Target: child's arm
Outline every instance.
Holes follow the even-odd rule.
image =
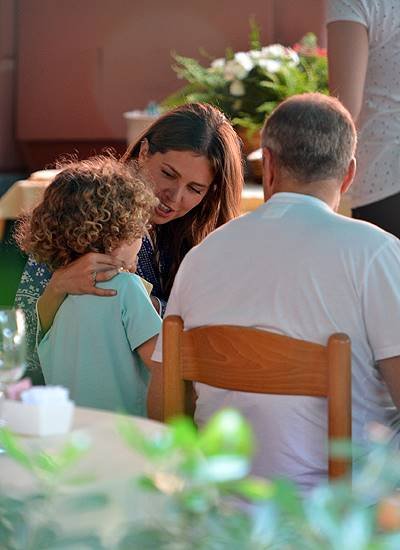
[[[148,417],[155,420],[163,421],[163,389],[162,364],[154,361],[151,359],[155,346],[157,340],[157,336],[154,336],[136,349],[139,355],[151,372],[151,376],[148,393],[147,403]]]
[[[151,338],[136,348],[137,353],[138,353],[142,360],[150,370],[151,370],[161,364],[154,362],[151,358],[157,341],[158,335],[156,335]]]

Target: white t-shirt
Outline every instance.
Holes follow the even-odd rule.
[[[374,366],[376,360],[400,355],[400,240],[369,223],[351,219],[334,213],[327,204],[314,197],[291,193],[278,193],[256,211],[231,222],[214,232],[201,244],[190,251],[183,261],[176,278],[165,314],[177,314],[181,316],[187,329],[202,325],[227,324],[260,328],[325,345],[330,334],[337,332],[348,333],[352,342],[353,437],[359,443],[365,439],[365,424],[373,420],[389,425],[398,417],[397,410],[384,408],[389,401],[387,389]],[[321,398],[251,394],[227,391],[197,384],[196,420],[201,424],[216,410],[225,406],[231,406],[241,410],[251,422],[256,432],[258,448],[253,472],[269,477],[285,475],[298,483],[301,490],[306,491],[327,476],[326,436],[326,400]],[[159,362],[163,358],[160,337],[153,358]]]
[[[400,192],[400,15],[400,0],[328,0],[327,23],[342,20],[360,23],[368,29],[369,54],[362,107],[358,122],[359,132],[359,142],[357,154],[358,167],[356,177],[350,193],[353,207],[358,207],[378,201]]]

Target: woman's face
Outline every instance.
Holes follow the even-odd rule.
[[[207,157],[197,155],[190,151],[169,151],[162,153],[157,152],[152,155],[148,154],[148,144],[145,140],[141,147],[139,158],[139,166],[148,171],[154,184],[154,192],[161,203],[156,208],[151,221],[155,224],[163,224],[183,216],[200,203],[206,194],[213,180],[213,174]]]

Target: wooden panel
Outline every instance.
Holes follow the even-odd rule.
[[[293,339],[281,335],[269,333],[265,331],[233,326],[219,326],[215,327],[201,327],[182,334],[181,359],[184,366],[183,375],[185,379],[206,383],[213,386],[240,391],[264,393],[323,396],[327,394],[327,374],[326,370],[327,352],[324,346]]]
[[[341,334],[335,338],[331,337],[328,343],[328,429],[331,444],[336,440],[351,439],[352,429],[351,390],[351,356],[349,352],[350,348],[350,340],[347,335]],[[349,467],[349,459],[334,458],[330,457],[329,462],[329,474],[330,478],[336,478],[346,474]]]

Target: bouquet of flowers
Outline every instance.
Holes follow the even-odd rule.
[[[328,93],[326,52],[317,46],[315,34],[309,33],[297,44],[291,48],[276,44],[262,47],[260,40],[259,28],[252,21],[250,36],[250,50],[246,52],[233,52],[230,48],[226,52],[225,57],[212,60],[210,65],[206,67],[194,59],[174,54],[175,64],[173,68],[179,77],[188,82],[184,87],[164,100],[163,106],[170,108],[188,102],[204,102],[216,105],[228,116],[236,127],[247,129],[249,135],[260,129],[266,116],[273,110],[278,103],[292,95],[307,92],[318,92]]]

